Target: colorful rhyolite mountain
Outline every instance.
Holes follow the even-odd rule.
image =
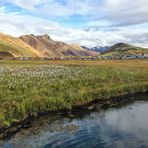
[[[96,52],[90,51],[80,47],[79,45],[69,45],[63,42],[57,41],[52,40],[47,34],[38,36],[32,35],[25,35],[18,38],[17,38],[7,35],[0,33],[0,58],[7,58],[16,57],[14,58],[21,57],[46,57],[53,58],[51,57],[57,58],[72,57],[91,56],[96,56],[99,54]]]
[[[79,45],[73,45],[75,44],[69,45],[63,42],[57,41],[55,41],[52,39],[46,34],[44,35],[37,36],[33,35],[25,35],[20,37],[20,39],[31,46],[36,49],[40,52],[46,57],[57,57],[74,56],[96,56],[99,54],[96,52],[90,51],[80,47]]]

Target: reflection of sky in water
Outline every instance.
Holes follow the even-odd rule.
[[[11,139],[7,141],[3,144],[1,144],[1,147],[12,148],[43,148],[41,147],[49,148],[53,147],[64,148],[70,147],[70,148],[74,147],[79,148],[89,148],[94,147],[99,148],[103,147],[126,148],[131,148],[148,147],[148,102],[135,102],[134,104],[118,109],[111,109],[107,111],[102,111],[93,113],[86,115],[81,119],[77,117],[73,118],[72,120],[66,117],[58,117],[51,122],[49,118],[44,119],[44,118],[37,122],[33,123],[33,127],[28,129],[23,129],[18,133]]]

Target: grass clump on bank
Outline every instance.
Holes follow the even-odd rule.
[[[55,61],[57,62],[49,61],[8,61],[1,61],[0,64],[0,127],[4,127],[8,126],[13,122],[18,122],[28,117],[28,115],[39,113],[37,112],[55,111],[63,109],[70,109],[76,105],[82,105],[92,101],[95,99],[101,100],[102,99],[108,99],[112,97],[117,96],[128,94],[133,94],[139,92],[144,92],[148,91],[148,61],[145,60],[141,61],[136,60],[134,61],[96,61],[92,62],[84,61]]]

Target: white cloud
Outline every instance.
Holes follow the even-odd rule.
[[[89,0],[55,0],[4,0],[6,1],[10,3],[25,9],[32,12],[37,13],[48,16],[61,17],[66,17],[77,14],[82,15],[91,15],[96,13],[98,6],[100,0],[91,1]]]
[[[0,32],[2,32],[16,36],[19,36],[23,34],[41,34],[48,33],[52,38],[56,40],[60,40],[69,43],[75,43],[91,47],[94,46],[102,46],[111,45],[120,42],[124,42],[137,45],[144,46],[148,46],[148,9],[146,9],[148,2],[147,0],[135,0],[132,2],[129,0],[93,0],[65,0],[66,5],[61,2],[63,1],[47,0],[6,0],[12,3],[29,11],[33,12],[37,15],[33,16],[29,14],[23,15],[20,11],[6,12],[7,5],[0,7]],[[74,14],[78,14],[84,17],[87,17],[88,21],[82,25],[85,27],[80,27],[76,26],[75,28],[65,25],[70,20],[67,20],[62,26],[58,18],[72,17],[70,18],[73,19],[72,15],[76,15]],[[36,14],[41,14],[40,17]]]
[[[148,22],[148,10],[147,8],[148,4],[148,0],[133,0],[135,1],[127,0],[104,0],[103,2],[102,9],[103,13],[104,11],[104,17],[108,20],[116,24],[121,25],[132,25],[144,23]]]
[[[139,24],[143,23],[148,22],[148,10],[147,8],[148,4],[148,0],[133,0],[135,1],[127,0],[1,0],[3,3],[8,2],[12,4],[20,7],[32,12],[33,13],[43,15],[47,17],[63,17],[61,18],[69,17],[73,15],[79,14],[79,15],[87,17],[88,20],[94,18],[92,19],[97,19],[98,17],[98,20],[89,20],[93,22],[95,22],[104,20],[114,25],[130,25]]]
[[[147,8],[148,4],[148,0],[133,0],[135,1],[127,0],[57,0],[9,0],[5,0],[7,1],[25,9],[26,9],[35,13],[41,14],[48,17],[54,16],[52,17],[63,17],[63,18],[72,16],[73,15],[77,14],[90,18],[97,18],[102,21],[101,17],[102,18],[108,22],[115,25],[130,25],[139,24],[143,23],[148,22],[148,10]],[[93,21],[99,21],[97,20],[90,20]]]
[[[59,26],[60,25],[56,22],[48,20],[41,18],[36,17],[28,15],[22,15],[16,12],[12,13],[10,13],[0,12],[0,31],[9,34],[17,36],[24,34],[30,33],[35,34],[45,33],[47,30],[52,29],[53,29]]]

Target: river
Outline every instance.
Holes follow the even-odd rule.
[[[79,113],[65,115],[59,114],[46,116],[41,118],[29,125],[29,127],[22,129],[14,135],[10,137],[0,141],[0,147],[9,148],[148,148],[148,96],[144,96],[134,100],[136,101],[131,101],[118,105],[115,107],[106,109],[102,109],[89,112],[84,112],[79,111]]]

